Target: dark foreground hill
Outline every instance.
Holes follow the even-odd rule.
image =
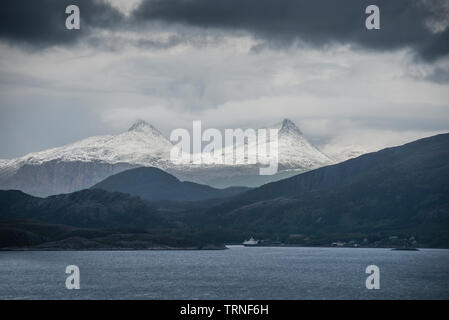
[[[10,190],[12,191],[0,191],[0,219],[32,219],[44,221],[50,223],[63,224],[83,228],[108,228],[125,227],[145,229],[151,229],[166,228],[171,226],[164,217],[157,213],[156,209],[152,207],[145,201],[139,198],[125,194],[108,192],[103,190],[86,190],[44,198],[33,197],[20,191]]]
[[[10,220],[8,221],[0,221],[0,249],[22,249],[45,250],[89,250],[136,249],[223,249],[225,246],[200,241],[184,234],[178,234],[173,230],[165,230],[161,232],[129,228],[101,229],[80,228],[64,225],[54,224],[33,220]]]
[[[336,165],[325,167],[257,188],[226,202],[200,212],[191,212],[184,217],[185,221],[194,226],[209,229],[209,233],[228,241],[233,240],[229,235],[240,235],[243,231],[248,236],[253,235],[290,242],[323,244],[335,241],[366,241],[380,243],[386,239],[412,239],[422,245],[449,247],[449,134],[442,134],[400,146],[361,156]]]
[[[113,193],[102,190],[87,190],[44,198],[39,198],[28,195],[20,191],[12,190],[8,191],[0,191],[0,247],[24,247],[59,249],[93,249],[126,248],[130,249],[155,248],[223,248],[214,244],[192,238],[183,227],[167,220],[158,210],[142,199],[121,193]]]
[[[120,192],[138,196],[145,200],[152,201],[170,200],[173,201],[197,201],[216,198],[230,197],[247,191],[250,188],[242,187],[231,187],[224,189],[213,188],[209,186],[186,181],[182,182],[174,176],[154,167],[142,167],[124,171],[109,177],[92,187],[92,189],[101,189],[113,192]]]

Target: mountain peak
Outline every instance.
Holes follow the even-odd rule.
[[[133,124],[128,130],[129,131],[141,131],[145,129],[151,129],[155,130],[155,129],[152,125],[145,121],[141,119],[137,119]]]
[[[279,128],[280,126],[280,133],[295,133],[301,135],[302,135],[302,133],[301,131],[292,120],[286,118],[280,123]]]

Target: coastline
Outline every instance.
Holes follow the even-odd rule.
[[[283,245],[263,246],[246,246],[239,244],[228,244],[223,246],[213,245],[201,247],[166,247],[162,246],[143,248],[116,247],[94,248],[45,248],[23,247],[18,247],[0,248],[0,252],[22,252],[34,251],[32,252],[41,251],[45,252],[58,251],[212,251],[227,250],[233,247],[264,248],[320,248],[343,249],[386,249],[394,251],[419,251],[425,249],[449,250],[449,248],[435,247],[404,248],[386,247],[344,247],[322,246],[309,246],[289,245],[281,246]]]
[[[24,247],[14,247],[0,248],[0,252],[9,252],[32,251],[204,251],[208,251],[225,250],[229,249],[227,246],[223,245],[224,246],[212,245],[200,247],[171,247],[159,246],[144,248],[115,247],[95,248],[52,248]]]

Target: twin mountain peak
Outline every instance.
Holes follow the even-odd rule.
[[[109,176],[128,169],[138,167],[156,167],[172,174],[182,181],[189,181],[206,184],[220,188],[232,186],[247,186],[252,187],[334,163],[335,162],[307,141],[299,128],[288,118],[279,123],[270,127],[279,129],[278,168],[278,174],[271,176],[259,176],[258,171],[254,166],[237,167],[233,166],[213,165],[204,166],[176,165],[170,159],[170,151],[174,145],[158,129],[146,121],[139,119],[132,124],[128,131],[114,135],[94,136],[63,146],[28,154],[22,157],[10,160],[0,161],[0,189],[18,189],[34,195],[48,195],[79,190],[90,187]]]
[[[296,124],[291,120],[287,118],[286,118],[281,121],[281,122],[274,125],[269,128],[278,128],[281,133],[289,133],[287,132],[295,133],[302,136],[303,134]],[[137,131],[143,131],[150,130],[154,131],[159,132],[159,130],[151,124],[146,121],[141,119],[137,119],[128,130],[128,132]]]

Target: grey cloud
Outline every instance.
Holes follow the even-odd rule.
[[[113,28],[114,26],[123,22],[123,15],[118,11],[103,1],[93,0],[41,0],[37,1],[23,0],[2,0],[0,3],[0,39],[29,46],[38,47],[46,47],[54,45],[66,45],[76,43],[78,40],[91,33],[93,28]],[[67,15],[64,9],[71,4],[76,5],[80,8],[81,24],[81,29],[75,31],[66,29],[65,22]]]
[[[427,80],[442,84],[449,84],[449,70],[448,70],[441,68],[437,68],[423,79]]]
[[[429,62],[449,53],[449,28],[439,33],[432,32],[428,26],[429,22],[436,19],[449,19],[442,1],[392,0],[352,0],[340,1],[318,0],[311,1],[301,0],[214,0],[144,0],[134,12],[133,18],[139,21],[157,20],[206,28],[244,29],[277,45],[288,45],[297,40],[304,41],[310,44],[320,46],[332,43],[350,43],[371,49],[386,50],[407,47],[415,49],[419,56]],[[368,31],[365,27],[365,8],[371,4],[379,5],[381,13],[381,30]]]
[[[86,40],[89,45],[106,46],[108,40],[92,31],[96,28],[111,30],[132,30],[143,33],[148,27],[147,22],[161,21],[167,24],[186,25],[192,26],[205,30],[213,29],[222,31],[243,30],[269,42],[270,47],[284,47],[300,41],[315,46],[323,46],[336,43],[349,43],[362,48],[382,50],[391,50],[410,46],[424,61],[433,61],[449,54],[449,9],[445,1],[439,0],[348,0],[342,1],[321,0],[145,0],[127,17],[104,1],[76,0],[43,0],[39,1],[17,0],[1,0],[0,5],[0,39],[43,47],[59,44],[65,45],[75,43],[87,35],[92,36]],[[82,27],[80,31],[74,32],[65,29],[65,7],[70,4],[77,4],[81,11]],[[379,5],[381,12],[381,30],[368,31],[365,27],[365,8],[371,4]],[[157,43],[152,40],[139,40],[134,45],[149,48],[165,49],[187,41],[179,38],[173,38],[165,43]],[[189,37],[183,28],[178,28],[179,37]]]

